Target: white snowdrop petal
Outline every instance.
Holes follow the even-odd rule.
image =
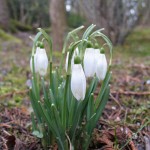
[[[94,58],[95,54],[95,50],[92,48],[86,48],[84,56],[84,70],[86,77],[93,77],[95,73],[95,56]]]
[[[100,54],[100,58],[101,57],[98,61],[96,67],[96,74],[99,80],[104,80],[105,76],[106,76],[107,68],[107,61],[105,55],[106,54]]]
[[[41,49],[37,52],[36,57],[37,70],[41,76],[45,76],[47,72],[48,64],[48,59],[45,49]]]
[[[72,68],[71,83],[71,90],[74,97],[78,100],[83,100],[85,98],[86,88],[86,80],[81,64],[74,64],[73,68]]]

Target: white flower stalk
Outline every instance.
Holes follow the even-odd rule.
[[[99,80],[104,80],[105,76],[106,76],[107,68],[107,62],[105,54],[100,53],[98,57],[97,58],[96,71],[96,76],[97,76]]]
[[[72,68],[74,64],[74,60],[75,56],[79,55],[79,50],[80,49],[76,48],[73,54],[71,61],[71,68]],[[68,61],[69,58],[69,52],[67,52],[66,60],[65,69],[67,73],[68,64],[69,59]]]
[[[38,46],[36,49],[36,53],[34,55],[34,63],[35,73],[37,73],[37,66],[36,59],[36,55],[40,48]],[[31,55],[30,62],[30,68],[33,73],[32,59],[32,56]]]
[[[71,90],[73,94],[74,97],[78,100],[84,100],[86,92],[86,79],[85,75],[83,71],[83,69],[81,65],[82,64],[74,64],[72,69],[71,82]]]
[[[46,52],[44,48],[41,48],[37,51],[36,56],[36,62],[37,70],[41,76],[45,76],[47,72],[48,64],[48,58]]]
[[[95,73],[95,49],[93,48],[86,48],[84,56],[84,68],[85,76],[88,77],[93,77]]]

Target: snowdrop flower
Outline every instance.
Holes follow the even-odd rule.
[[[73,54],[71,61],[71,68],[72,68],[74,64],[74,60],[75,56],[79,55],[79,50],[80,49],[76,48]],[[69,59],[68,61],[69,58],[69,52],[67,52],[66,60],[65,69],[67,73],[68,64]]]
[[[72,68],[71,83],[71,90],[74,97],[78,100],[84,100],[86,91],[86,82],[85,73],[84,75],[83,69],[81,65],[82,64],[74,64]]]
[[[40,48],[41,47],[37,47],[36,49],[36,53],[34,55],[34,63],[35,73],[37,73],[37,68],[36,59],[36,55],[38,51]],[[32,57],[31,55],[30,62],[30,67],[32,72],[33,72],[32,61]]]
[[[36,64],[37,70],[41,76],[45,76],[47,72],[48,64],[48,58],[46,52],[44,48],[42,48],[38,49],[38,51],[36,53]]]
[[[99,80],[104,80],[104,79],[106,75],[107,69],[107,62],[106,57],[104,53],[100,53],[98,54],[96,60],[97,58],[96,71],[96,76],[97,76]]]
[[[95,73],[95,49],[93,48],[86,48],[84,56],[84,70],[86,77],[93,77]]]

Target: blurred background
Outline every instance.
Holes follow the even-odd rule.
[[[57,65],[61,54],[62,45],[67,33],[73,29],[83,25],[86,27],[93,23],[97,25],[97,28],[105,28],[104,32],[111,40],[114,46],[113,51],[114,51],[113,66],[112,90],[114,91],[118,90],[125,91],[144,92],[149,90],[150,74],[149,70],[150,62],[150,0],[76,0],[0,0],[0,100],[6,105],[19,105],[28,99],[27,95],[27,87],[30,83],[31,74],[30,72],[29,63],[32,45],[32,41],[29,36],[35,37],[34,36],[37,32],[37,28],[40,27],[46,30],[53,39],[54,60]],[[7,102],[6,100],[12,100]]]
[[[97,25],[97,28],[105,28],[105,32],[109,37],[112,41],[114,45],[120,44],[124,43],[125,39],[132,31],[136,26],[148,26],[150,23],[150,0],[112,0],[114,1],[108,0],[0,0],[0,28],[11,33],[17,33],[18,31],[27,32],[35,32],[37,27],[41,27],[46,29],[47,31],[52,33],[54,44],[54,50],[61,50],[63,42],[63,38],[68,31],[81,25],[87,25],[92,23]]]
[[[31,73],[29,65],[33,41],[28,37],[30,36],[34,37],[37,32],[37,28],[40,27],[44,29],[53,39],[53,55],[54,67],[57,66],[60,59],[63,42],[68,32],[77,27],[83,25],[86,27],[93,23],[97,25],[97,28],[105,28],[104,32],[111,40],[113,44],[113,60],[112,67],[111,92],[109,100],[101,118],[106,126],[106,131],[107,133],[108,127],[113,128],[115,143],[118,141],[124,142],[125,136],[116,135],[118,127],[118,125],[125,126],[126,131],[133,131],[129,133],[135,133],[146,121],[150,113],[150,31],[150,0],[0,0],[0,123],[7,123],[5,126],[6,127],[8,132],[15,135],[25,143],[30,143],[31,147],[34,140],[31,140],[31,130],[29,129],[27,134],[24,129],[30,127],[31,122],[29,114],[31,110],[29,97],[28,96],[28,88],[31,84]],[[143,142],[145,140],[142,135],[150,135],[149,127],[146,129],[140,130],[138,137],[134,138],[134,140],[139,150],[145,150]],[[113,142],[109,133],[108,140],[100,141],[106,145]],[[12,128],[16,126],[11,124],[11,122],[16,123],[18,128]],[[2,139],[0,134],[0,148],[1,150],[1,139]],[[4,133],[0,127],[0,133]],[[49,54],[48,48],[46,49],[48,54]],[[137,148],[132,147],[130,150]],[[110,55],[106,55],[108,59]],[[23,131],[19,129],[23,127]],[[148,146],[150,147],[150,141]],[[5,127],[1,125],[2,128]]]

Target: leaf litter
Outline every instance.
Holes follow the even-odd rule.
[[[109,101],[103,113],[102,117],[97,124],[92,137],[92,141],[88,150],[149,150],[150,148],[150,84],[147,84],[150,79],[150,62],[143,61],[146,59],[149,60],[149,56],[143,57],[128,56],[126,53],[121,51],[114,54],[114,65],[112,66],[113,76],[111,83],[111,91]],[[28,96],[28,91],[26,85],[26,81],[28,81],[30,77],[29,69],[28,64],[30,48],[29,50],[29,45],[24,45],[25,52],[18,49],[22,48],[22,45],[19,45],[13,50],[18,52],[17,55],[11,52],[10,48],[0,51],[0,58],[2,66],[0,69],[3,73],[0,77],[0,87],[0,102],[0,150],[10,149],[19,150],[19,149],[38,150],[42,150],[41,142],[39,139],[32,135],[32,130],[30,114],[30,102]],[[14,100],[20,96],[21,102],[19,105],[5,105]],[[14,84],[14,80],[17,78],[24,78],[17,83],[17,79]],[[56,144],[52,147],[47,149],[57,149]],[[10,62],[14,59],[18,60],[12,63]],[[23,36],[23,40],[28,38]],[[18,69],[23,67],[25,70]],[[21,62],[19,66],[17,62]],[[8,56],[7,59],[3,56]],[[95,92],[95,97],[97,94]],[[21,33],[18,34],[21,36]]]

